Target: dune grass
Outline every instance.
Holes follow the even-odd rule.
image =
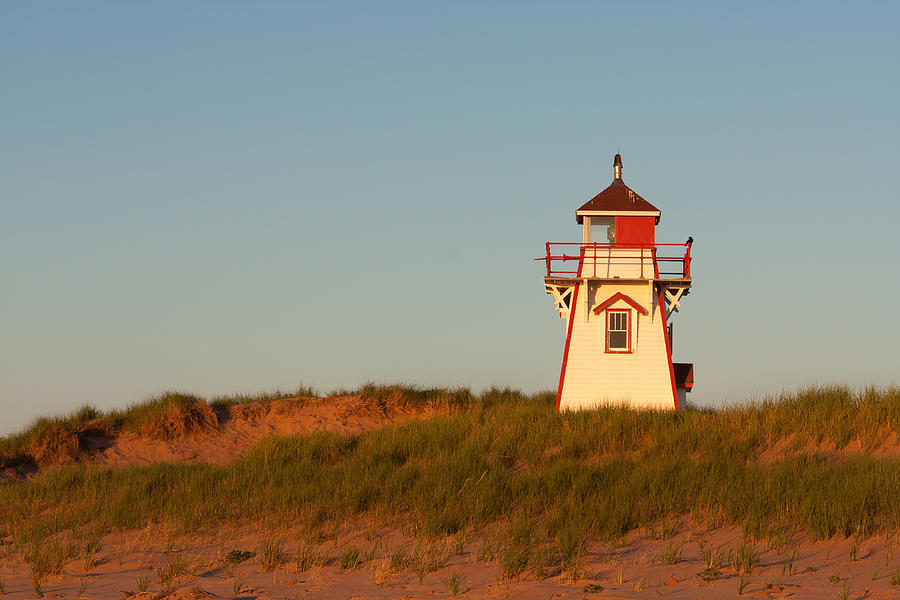
[[[38,418],[27,428],[21,432],[0,438],[0,466],[19,454],[23,449],[38,442],[48,445],[51,440],[55,440],[60,452],[71,454],[77,458],[79,446],[77,438],[73,438],[76,432],[85,428],[87,424],[101,416],[100,412],[91,406],[85,405],[70,414],[63,416]]]
[[[103,412],[90,405],[84,405],[72,413],[60,416],[38,418],[27,428],[21,432],[0,438],[0,468],[30,461],[41,467],[74,462],[84,457],[84,443],[86,436],[101,435],[112,439],[124,433],[131,433],[158,440],[171,441],[190,434],[213,431],[218,425],[217,412],[227,414],[230,410],[244,406],[294,398],[314,398],[318,395],[315,388],[302,384],[290,391],[277,390],[253,394],[220,395],[208,400],[194,394],[174,391],[167,391],[124,409]],[[329,396],[352,396],[360,399],[358,410],[381,414],[397,410],[456,409],[471,406],[476,399],[468,388],[428,388],[409,385],[382,385],[367,383],[353,390],[342,389],[332,391]],[[522,394],[511,390],[491,389],[479,398],[484,403],[504,400],[509,395]]]
[[[214,397],[209,400],[209,404],[216,409],[225,409],[232,406],[254,403],[262,403],[293,398],[297,398],[318,397],[318,392],[314,387],[302,384],[292,390],[277,390],[253,394],[244,394],[222,395]]]
[[[39,465],[74,462],[83,456],[83,441],[86,436],[101,435],[112,438],[125,433],[132,433],[159,440],[173,440],[190,434],[213,431],[218,424],[215,410],[226,411],[231,407],[251,403],[261,403],[290,398],[316,396],[315,389],[302,385],[293,390],[223,396],[218,396],[208,401],[197,395],[173,391],[167,391],[121,410],[103,412],[90,405],[85,405],[67,415],[38,418],[27,428],[21,432],[0,438],[0,468],[30,459]]]
[[[20,548],[31,548],[63,532],[127,530],[162,522],[187,533],[250,523],[285,525],[309,532],[327,525],[358,522],[406,523],[417,536],[440,538],[466,531],[503,530],[490,554],[500,561],[505,577],[516,578],[530,563],[543,560],[532,548],[549,540],[566,569],[576,574],[588,540],[614,540],[636,527],[656,528],[660,523],[686,516],[712,525],[739,525],[750,538],[799,528],[815,539],[896,531],[900,523],[900,459],[876,457],[870,452],[900,431],[900,390],[895,388],[854,391],[842,386],[817,387],[723,410],[639,411],[613,406],[590,412],[556,413],[551,393],[529,395],[507,389],[491,389],[477,396],[466,389],[423,389],[399,386],[366,386],[356,391],[363,408],[379,411],[414,406],[435,408],[430,417],[399,422],[362,434],[317,433],[264,439],[245,457],[226,466],[166,463],[118,468],[73,464],[51,468],[26,481],[0,486],[0,539],[11,537]],[[167,424],[175,407],[204,427],[199,398],[173,395],[154,398],[149,405],[110,415],[81,412],[19,434],[29,443],[53,425],[75,431],[89,423],[151,433],[168,440],[171,428],[158,429],[160,421]]]
[[[719,411],[690,409],[680,412],[638,411],[615,407],[580,413],[555,413],[552,394],[527,395],[511,390],[490,390],[477,397],[466,389],[451,390],[369,386],[357,391],[366,406],[385,411],[389,405],[431,405],[447,408],[426,419],[402,422],[355,436],[321,432],[301,436],[264,438],[247,456],[228,466],[161,464],[116,469],[82,465],[59,466],[20,484],[0,486],[0,528],[18,536],[40,530],[47,535],[71,528],[136,528],[162,521],[187,530],[264,519],[311,528],[335,521],[352,521],[361,517],[413,519],[416,529],[431,537],[451,534],[467,528],[512,522],[559,543],[564,555],[590,537],[612,539],[636,527],[652,527],[661,520],[687,515],[716,524],[739,524],[750,536],[797,525],[815,537],[862,535],[896,529],[900,523],[900,460],[873,458],[864,452],[838,459],[821,450],[823,443],[840,449],[855,441],[861,449],[872,449],[900,428],[900,393],[897,389],[852,391],[844,387],[820,387]],[[173,408],[194,408],[203,400],[189,396],[163,395],[140,407],[99,417],[102,422],[168,439],[174,434],[166,427]],[[99,418],[83,411],[59,421],[59,427],[74,427]],[[508,541],[504,547],[512,575],[523,562]],[[780,444],[778,455],[760,460],[765,451]],[[46,429],[25,432],[34,437]],[[189,409],[181,416],[196,418]]]

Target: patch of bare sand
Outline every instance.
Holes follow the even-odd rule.
[[[156,525],[140,531],[105,536],[91,565],[80,559],[65,564],[63,572],[42,582],[45,597],[57,598],[171,600],[342,598],[394,598],[427,599],[454,595],[472,599],[514,598],[523,600],[639,598],[706,599],[761,598],[883,600],[900,597],[900,587],[890,580],[900,569],[900,543],[891,537],[813,541],[799,535],[752,542],[757,561],[743,578],[730,561],[744,541],[736,528],[713,529],[682,523],[665,539],[656,539],[651,532],[633,531],[615,543],[593,544],[576,572],[563,571],[558,562],[552,562],[542,575],[531,568],[514,580],[503,579],[497,560],[483,560],[482,537],[462,535],[438,541],[417,540],[392,529],[374,527],[323,535],[311,543],[309,533],[287,527],[276,534],[283,540],[287,561],[273,572],[265,572],[259,558],[260,532],[249,529],[217,532],[194,536],[180,535]],[[30,569],[15,552],[0,553],[0,578],[8,599],[16,600],[35,597]],[[391,557],[402,547],[410,557],[425,545],[434,548],[440,568],[420,573],[412,563],[391,570]],[[340,557],[353,547],[360,549],[361,565],[351,569],[340,569]],[[301,548],[319,556],[314,565],[300,570],[295,558]],[[182,565],[181,573],[166,584],[159,575],[175,562]],[[256,556],[229,563],[229,552],[235,549],[257,551]],[[711,554],[721,557],[711,570],[706,567]]]
[[[322,431],[353,433],[371,430],[386,423],[409,417],[412,413],[398,412],[376,414],[359,409],[359,399],[355,397],[329,397],[325,398],[296,398],[233,406],[219,413],[220,425],[216,431],[186,436],[172,441],[156,440],[133,434],[124,434],[103,444],[102,440],[94,440],[97,447],[90,460],[96,463],[117,466],[158,462],[194,462],[201,461],[222,465],[243,457],[260,439],[273,435],[288,435]]]
[[[882,433],[880,441],[873,443],[868,446],[859,439],[852,440],[842,448],[838,448],[833,442],[825,442],[815,443],[811,441],[800,443],[792,437],[780,439],[760,453],[757,459],[763,464],[769,464],[782,460],[786,457],[797,454],[818,455],[833,460],[864,456],[879,460],[900,458],[900,441],[896,432],[886,428]]]

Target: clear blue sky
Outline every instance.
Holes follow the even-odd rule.
[[[565,333],[541,282],[543,242],[579,240],[573,210],[611,183],[611,157],[621,149],[625,182],[663,211],[657,239],[676,243],[695,237],[694,289],[676,320],[675,359],[695,363],[695,401],[712,406],[816,383],[898,384],[900,160],[900,10],[897,3],[468,3],[6,2],[0,10],[0,434],[17,429],[40,414],[67,412],[84,403],[118,408],[168,388],[208,395],[290,388],[302,381],[323,391],[371,380],[472,386],[509,385],[531,391],[556,387]]]

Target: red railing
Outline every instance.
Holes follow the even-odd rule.
[[[660,279],[690,279],[691,243],[679,244],[630,244],[626,245],[594,243],[586,244],[574,242],[570,243],[546,242],[546,254],[544,258],[547,277],[578,277],[578,267],[588,264],[593,265],[595,273],[597,265],[628,265],[640,268],[640,278],[653,277]],[[567,270],[559,267],[566,267],[566,261],[578,261],[574,264],[575,270]],[[653,273],[649,273],[650,265],[644,265],[651,261]],[[568,248],[577,254],[566,254]],[[607,252],[606,256],[601,256],[598,252]]]

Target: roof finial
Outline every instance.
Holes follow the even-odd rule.
[[[618,152],[614,159],[614,180],[621,180],[622,162],[621,156]]]

